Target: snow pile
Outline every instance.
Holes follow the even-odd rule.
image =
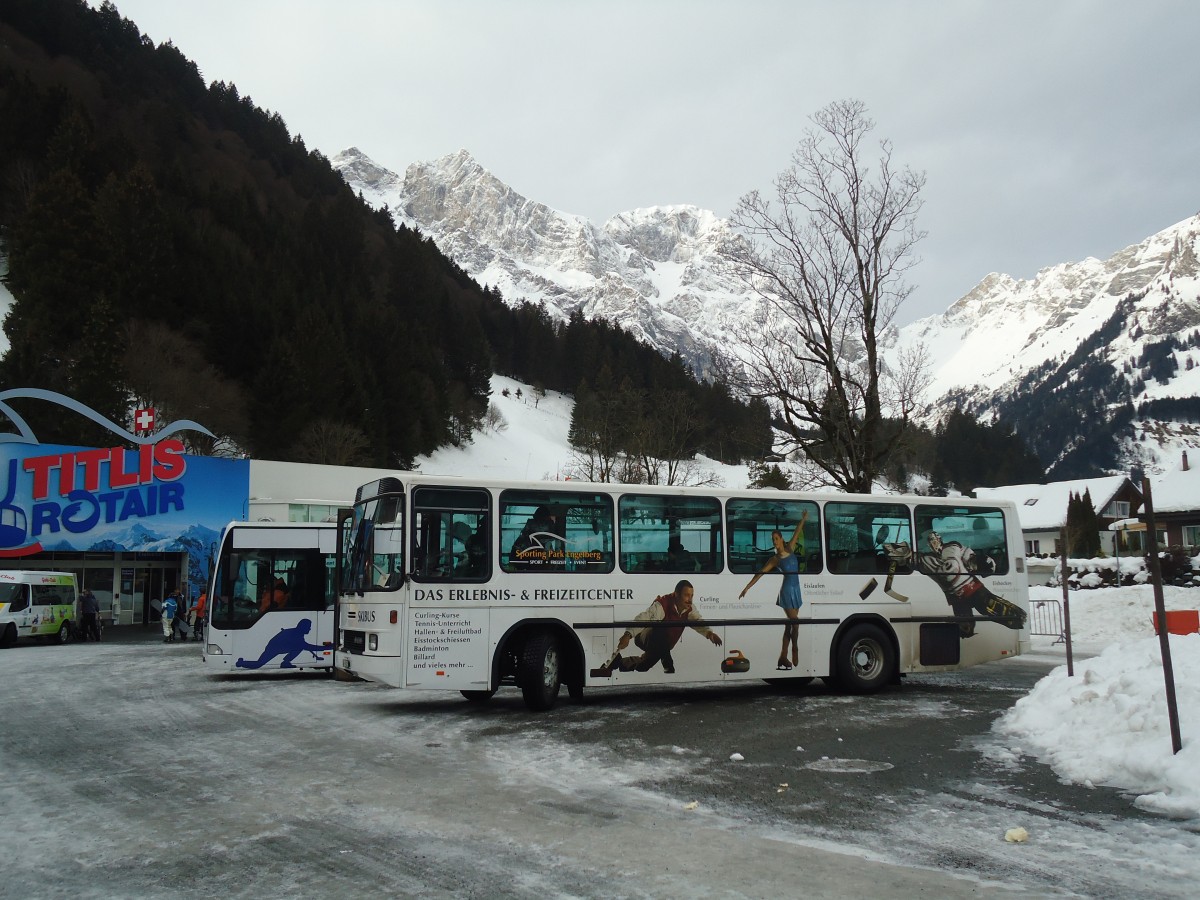
[[[1200,635],[1171,635],[1170,643],[1183,746],[1180,754],[1173,754],[1159,641],[1152,627],[1153,595],[1149,585],[1100,590],[1069,601],[1073,638],[1079,651],[1105,646],[1100,656],[1075,660],[1075,677],[1068,677],[1066,666],[1057,667],[995,724],[997,732],[1021,743],[1012,752],[1036,755],[1065,780],[1090,786],[1103,785],[1137,793],[1137,807],[1187,819],[1200,815]],[[1200,594],[1186,588],[1164,588],[1167,609],[1193,609],[1200,605]],[[1032,588],[1031,601],[1058,599],[1062,593],[1050,588]]]

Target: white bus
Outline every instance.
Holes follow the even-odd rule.
[[[333,523],[232,522],[225,528],[210,578],[203,657],[206,666],[220,672],[275,672],[302,669],[331,669],[333,657],[337,525]]]
[[[584,483],[498,483],[404,473],[364,485],[357,494],[343,568],[337,667],[353,675],[404,689],[456,689],[470,700],[485,700],[504,684],[519,687],[530,709],[549,709],[564,683],[573,699],[595,686],[824,678],[846,692],[874,693],[909,673],[944,672],[1020,654],[1028,646],[1026,581],[1019,520],[1013,504],[957,498],[726,490]]]

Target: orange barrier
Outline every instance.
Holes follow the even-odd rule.
[[[1166,611],[1166,624],[1168,633],[1182,635],[1200,632],[1200,611],[1195,610]],[[1158,634],[1158,616],[1156,610],[1152,615],[1155,633]]]

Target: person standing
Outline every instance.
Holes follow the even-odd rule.
[[[162,600],[162,626],[164,637],[164,642],[174,642],[174,621],[178,608],[177,591],[172,591]]]
[[[173,637],[176,630],[182,641],[187,641],[189,634],[189,623],[193,608],[183,596],[181,591],[177,590],[175,594],[177,602],[177,609],[173,629]]]
[[[193,631],[193,636],[194,640],[198,641],[202,640],[206,614],[207,600],[207,591],[203,590],[197,600],[194,612]]]
[[[98,643],[101,639],[99,624],[99,603],[93,592],[89,589],[85,589],[81,596],[81,613],[83,636],[83,640],[93,639]]]

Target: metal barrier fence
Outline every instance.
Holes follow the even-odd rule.
[[[1057,600],[1037,600],[1030,603],[1029,631],[1031,635],[1050,636],[1055,638],[1054,644],[1065,642],[1065,634],[1063,620],[1062,603]]]

